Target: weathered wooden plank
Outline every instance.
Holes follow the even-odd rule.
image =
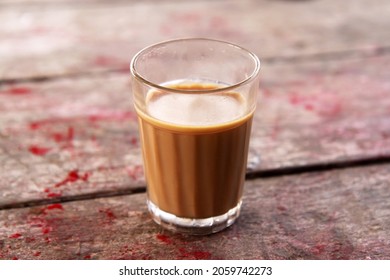
[[[0,211],[0,258],[5,259],[390,259],[390,210],[388,202],[390,198],[390,164],[360,168],[354,168],[266,179],[247,181],[242,214],[237,223],[229,229],[214,235],[202,237],[191,237],[168,232],[155,225],[149,217],[145,205],[145,194],[91,200],[20,209],[6,210]]]
[[[112,69],[127,69],[129,61],[135,52],[149,44],[164,40],[181,37],[211,37],[234,42],[252,50],[261,57],[285,57],[357,49],[375,51],[378,47],[390,45],[390,37],[388,36],[390,5],[388,0],[373,0],[368,6],[365,0],[345,1],[284,1],[250,0],[238,1],[229,0],[225,1],[153,1],[134,3],[121,2],[117,5],[111,2],[80,6],[65,5],[59,9],[54,5],[22,5],[18,6],[6,5],[0,9],[0,42],[0,80],[11,80],[21,78],[33,78]]]
[[[128,74],[105,75],[54,80],[41,83],[29,83],[0,86],[0,132],[1,186],[0,207],[28,201],[113,192],[131,191],[145,185],[144,181],[136,118],[132,105]],[[299,63],[284,65],[263,65],[261,93],[254,123],[248,166],[250,172],[277,170],[323,164],[348,162],[360,159],[390,157],[390,110],[389,55],[371,58],[321,62]]]

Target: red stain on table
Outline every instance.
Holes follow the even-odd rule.
[[[47,193],[47,197],[49,198],[53,198],[62,196],[62,194],[61,193],[57,193],[53,192],[48,188],[47,188],[43,190],[45,191],[43,192]]]
[[[49,148],[43,147],[36,145],[30,145],[28,149],[31,153],[35,155],[42,156],[46,155],[51,149]]]
[[[100,214],[101,213],[104,213],[108,219],[112,220],[117,218],[115,214],[113,213],[111,209],[107,208],[103,208],[105,209],[99,209]]]
[[[171,245],[172,243],[172,241],[169,236],[162,234],[158,234],[157,233],[156,238],[159,240],[168,245]]]
[[[178,257],[181,259],[194,259],[201,260],[210,259],[211,255],[212,254],[206,251],[189,251],[185,248],[181,247],[183,248],[179,248],[179,251],[180,253]]]
[[[32,90],[30,88],[26,87],[14,87],[10,88],[5,91],[2,92],[5,93],[6,93],[14,95],[24,95],[32,93]]]
[[[70,171],[65,179],[55,184],[54,187],[60,187],[69,183],[72,183],[80,180],[85,182],[88,181],[90,174],[91,173],[87,172],[83,174],[79,173],[78,169]]]
[[[15,233],[11,235],[10,234],[9,238],[16,239],[21,237],[23,235],[19,233]]]

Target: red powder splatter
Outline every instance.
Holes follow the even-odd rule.
[[[180,256],[179,256],[180,258],[193,259],[199,259],[197,260],[204,259],[210,259],[211,255],[211,253],[203,251],[188,251],[184,248],[179,248]]]
[[[47,234],[51,232],[52,230],[52,228],[47,226],[45,227],[43,227],[41,231],[42,231],[42,234]]]
[[[60,193],[48,192],[47,197],[49,198],[53,198],[60,197],[63,195]]]
[[[13,260],[18,260],[18,258],[14,256],[12,259]]]
[[[29,88],[25,87],[11,87],[13,88],[9,88],[6,92],[7,93],[15,95],[22,95],[29,94],[33,91]]]
[[[32,255],[36,256],[36,257],[41,255],[41,252],[37,251],[39,252],[36,252]]]
[[[20,233],[15,233],[11,235],[8,237],[10,238],[16,239],[22,236]]]
[[[53,204],[48,206],[44,209],[49,210],[57,209],[62,210],[63,210],[63,206],[60,204]]]
[[[54,187],[60,187],[68,183],[71,183],[81,180],[85,182],[89,179],[90,173],[87,172],[81,175],[77,169],[75,170],[70,171],[65,179],[55,184]]]
[[[315,246],[314,247],[312,251],[314,254],[318,255],[324,252],[326,246],[323,244],[318,244]]]
[[[91,255],[87,255],[83,257],[85,258],[83,259],[91,259]]]
[[[128,167],[127,168],[127,172],[130,177],[134,180],[136,180],[143,176],[143,167],[140,165],[134,165],[136,166]]]
[[[158,234],[157,233],[156,238],[164,243],[169,245],[172,244],[172,241],[169,236],[167,236],[162,234]]]
[[[57,193],[53,192],[48,188],[44,189],[43,191],[48,194],[47,195],[48,198],[59,197],[62,195],[61,192]]]
[[[44,156],[46,154],[50,151],[50,148],[41,147],[36,145],[31,145],[28,150],[33,154],[40,156]]]
[[[312,95],[303,96],[294,92],[289,95],[289,102],[295,106],[299,106],[309,111],[314,111],[320,115],[326,117],[330,117],[337,116],[342,110],[342,104],[340,98],[336,94],[332,93],[327,93]]]
[[[137,137],[133,137],[130,139],[130,143],[134,146],[137,146],[138,142],[138,141]]]
[[[99,209],[100,214],[101,213],[104,213],[105,214],[107,218],[112,219],[116,219],[116,215],[113,213],[111,209],[107,208],[108,209]]]

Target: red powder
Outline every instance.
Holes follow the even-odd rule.
[[[179,257],[187,259],[210,259],[211,255],[211,253],[203,251],[188,251],[184,248],[179,248],[179,252],[181,253]]]
[[[49,198],[61,197],[63,195],[61,193],[57,193],[49,192],[47,195],[48,199]]]
[[[14,256],[12,259],[13,260],[18,260],[18,258]]]
[[[45,234],[47,234],[51,232],[51,228],[47,227],[43,227],[42,229],[42,233]]]
[[[169,236],[167,236],[162,234],[158,234],[157,233],[156,238],[164,243],[169,245],[172,244],[172,241]]]
[[[53,204],[46,207],[47,210],[51,210],[56,209],[63,210],[63,206],[60,204]]]
[[[42,125],[38,122],[31,122],[33,123],[29,123],[31,124],[29,125],[31,130],[36,130],[40,128],[41,126]]]
[[[36,145],[32,145],[29,147],[29,151],[33,154],[40,156],[44,156],[46,154],[50,151],[50,148],[41,147]]]
[[[22,95],[29,94],[33,91],[29,88],[25,87],[15,87],[8,89],[6,92],[10,94],[17,95]]]
[[[91,255],[87,255],[83,257],[85,258],[83,259],[91,259]]]
[[[32,255],[36,256],[40,256],[41,254],[41,252],[37,251],[39,252],[36,252]]]
[[[136,137],[132,137],[130,140],[130,143],[134,146],[136,146],[138,143],[138,139]]]
[[[86,181],[89,179],[90,173],[87,172],[83,174],[79,174],[78,170],[73,170],[71,171],[70,171],[65,179],[55,184],[54,187],[60,187],[68,183],[71,183],[75,182],[79,180]]]
[[[192,254],[195,258],[196,259],[209,259],[211,255],[211,253],[202,251],[193,251],[195,252],[191,252],[191,256]]]
[[[15,233],[11,235],[8,237],[10,238],[16,239],[22,236],[20,233]]]
[[[99,209],[100,214],[101,213],[105,213],[106,217],[110,219],[116,219],[116,215],[112,212],[112,210],[108,208],[109,209]]]

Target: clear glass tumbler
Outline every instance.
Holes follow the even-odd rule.
[[[178,232],[190,234],[208,234],[217,232],[231,225],[238,218],[241,206],[252,120],[256,105],[259,82],[260,61],[254,54],[245,49],[233,44],[215,40],[198,38],[167,41],[147,47],[135,55],[131,62],[132,89],[134,104],[138,117],[147,189],[147,205],[154,221],[166,228]]]

